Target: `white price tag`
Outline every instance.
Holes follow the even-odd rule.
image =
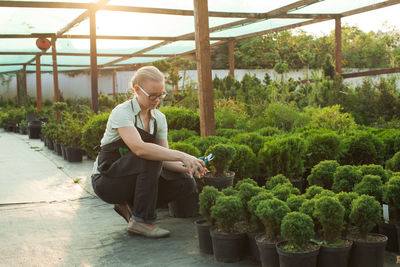
[[[383,204],[383,218],[385,222],[385,223],[389,223],[389,211],[388,206],[387,204]]]

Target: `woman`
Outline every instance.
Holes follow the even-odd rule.
[[[199,177],[207,171],[204,162],[188,154],[168,148],[167,133],[167,124],[164,114],[155,108],[166,95],[163,75],[156,67],[142,67],[134,75],[131,82],[132,89],[135,93],[135,97],[115,107],[109,117],[104,135],[101,141],[101,149],[93,168],[92,183],[95,193],[107,203],[116,204],[114,209],[127,220],[128,224],[127,230],[132,233],[139,234],[149,237],[164,237],[169,236],[170,232],[155,225],[156,214],[155,210],[158,205],[175,200],[184,199],[194,192],[196,188],[193,176]]]

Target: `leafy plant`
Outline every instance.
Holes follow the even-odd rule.
[[[283,201],[285,201],[289,198],[291,194],[294,194],[299,195],[300,193],[300,191],[291,184],[285,183],[287,184],[279,184],[274,187],[270,192],[277,198]]]
[[[381,219],[381,208],[379,203],[374,197],[366,195],[362,195],[355,199],[352,204],[350,215],[350,219],[353,224],[359,229],[361,237],[364,239],[367,239],[367,235],[372,229]]]
[[[204,216],[204,217],[208,223],[208,224],[213,225],[214,223],[213,219],[211,215],[211,208],[215,205],[217,198],[221,197],[223,194],[216,189],[215,187],[209,186],[204,186],[202,191],[199,195],[199,213]]]
[[[396,176],[391,177],[387,183],[385,185],[383,195],[383,200],[390,205],[389,206],[389,207],[394,216],[391,216],[396,220],[394,221],[400,222],[400,176],[396,175]]]
[[[183,152],[187,153],[196,157],[200,157],[201,155],[200,151],[194,146],[192,144],[181,142],[171,143],[170,149],[178,150]]]
[[[217,176],[224,176],[225,173],[229,170],[230,166],[235,154],[235,150],[232,146],[224,144],[217,144],[207,149],[206,154],[207,155],[211,153],[213,154],[214,158],[210,163],[214,172]]]
[[[247,178],[240,180],[236,183],[235,188],[237,190],[239,190],[240,186],[245,183],[251,184],[252,185],[257,186],[257,182],[254,180],[250,178]]]
[[[183,129],[175,130],[170,130],[168,133],[168,141],[171,142],[176,142],[183,141],[193,136],[198,136],[197,132],[193,131],[194,130],[189,130],[185,128],[181,128]]]
[[[280,227],[282,220],[285,216],[290,210],[286,203],[276,198],[272,198],[272,199],[260,201],[255,212],[264,225],[267,238],[274,241],[277,241],[280,234]]]
[[[258,162],[256,156],[252,150],[246,145],[232,144],[232,146],[235,150],[235,152],[231,165],[230,169],[235,173],[235,179],[240,180],[246,177],[255,177],[259,175]]]
[[[324,240],[330,243],[334,243],[339,241],[342,228],[344,224],[344,218],[345,210],[343,206],[341,205],[340,201],[332,197],[321,197],[316,201],[315,208],[315,217],[317,217],[321,225],[324,236]]]
[[[217,225],[218,230],[224,233],[230,233],[234,232],[234,224],[240,220],[240,215],[242,211],[242,203],[239,197],[233,196],[222,196],[217,199],[215,205],[211,209],[211,217],[215,220],[215,224]]]
[[[346,236],[350,225],[350,216],[351,208],[353,200],[357,199],[359,195],[357,193],[353,192],[340,192],[335,196],[340,202],[344,208],[345,211],[344,216],[345,227],[344,230],[344,236]]]
[[[242,183],[238,188],[238,196],[242,202],[243,209],[243,213],[247,222],[250,222],[250,218],[251,214],[248,210],[247,204],[250,199],[255,196],[260,192],[266,190],[255,185],[248,183]]]
[[[332,132],[329,133],[317,134],[313,134],[307,137],[306,140],[307,149],[306,153],[307,155],[305,163],[306,168],[310,168],[322,161],[327,160],[338,160],[342,152],[341,140],[338,134]]]
[[[162,107],[158,109],[165,114],[167,121],[169,129],[174,129],[178,130],[182,128],[184,128],[195,131],[198,133],[200,132],[200,121],[199,114],[184,108],[172,107]]]
[[[282,221],[281,228],[282,235],[294,249],[297,252],[305,251],[304,250],[307,246],[309,241],[314,237],[314,229],[313,231],[314,225],[312,219],[308,215],[298,212],[288,212]]]
[[[269,127],[264,127],[260,129],[259,128],[256,132],[261,135],[264,136],[271,136],[275,135],[280,134],[283,132],[276,127],[267,126]]]
[[[204,155],[209,147],[213,146],[217,144],[225,144],[229,143],[229,139],[219,136],[213,136],[199,137],[195,136],[197,137],[192,137],[185,140],[185,142],[191,143],[192,144],[197,148],[199,149],[202,155]]]
[[[249,146],[256,155],[262,147],[263,149],[264,144],[267,140],[265,137],[257,133],[253,132],[249,133],[245,133],[239,134],[231,138],[231,141],[234,143],[245,145]]]
[[[236,135],[244,132],[244,130],[243,129],[239,129],[221,128],[217,128],[216,130],[216,134],[217,136],[221,136],[226,138],[230,138]]]
[[[231,186],[228,187],[223,189],[220,191],[224,194],[222,195],[228,196],[237,195],[238,193],[238,191],[236,190]]]
[[[343,191],[347,192],[351,192],[355,184],[359,183],[362,179],[362,175],[361,171],[359,171],[357,167],[348,165],[344,165],[346,166],[341,166],[337,167],[336,171],[334,174],[334,181],[332,186],[332,190],[337,193]]]
[[[265,122],[264,120],[265,125],[273,127],[286,131],[290,131],[296,127],[300,127],[307,124],[308,118],[299,112],[298,108],[293,105],[289,105],[280,103],[272,103],[265,109],[264,116]]]
[[[393,157],[390,159],[386,161],[386,169],[396,172],[399,172],[400,170],[400,151],[396,153],[395,153]]]
[[[293,194],[289,196],[289,197],[286,201],[287,204],[291,211],[299,211],[299,210],[302,205],[306,200],[305,196],[303,195],[293,195]]]
[[[106,129],[106,125],[109,117],[109,113],[102,113],[104,114],[99,114],[91,117],[89,121],[82,127],[82,137],[81,141],[82,145],[82,149],[85,150],[89,158],[94,159],[97,157],[98,152],[94,149],[96,146],[100,146],[100,142]]]
[[[359,169],[361,172],[363,176],[368,175],[378,175],[381,179],[382,183],[386,183],[389,179],[390,177],[389,173],[386,172],[381,165],[369,164],[371,165],[363,165],[359,167]]]
[[[274,198],[273,194],[272,194],[269,192],[265,191],[261,191],[256,195],[251,198],[247,203],[248,212],[250,213],[250,221],[253,225],[257,225],[257,229],[260,230],[263,228],[263,225],[261,221],[257,215],[256,216],[256,211],[259,203],[263,200],[266,200]]]
[[[267,181],[265,186],[267,190],[272,190],[276,185],[281,184],[290,184],[290,180],[283,175],[282,174],[278,174],[274,176]]]
[[[322,192],[324,189],[323,187],[315,185],[313,185],[307,188],[305,194],[303,195],[307,198],[305,199],[310,199],[314,198],[314,196]]]
[[[383,189],[383,185],[382,181],[380,177],[376,175],[366,175],[362,178],[361,182],[355,185],[353,191],[359,194],[360,195],[366,194],[367,195],[374,196],[377,201],[382,202]]]
[[[312,168],[311,173],[307,178],[309,185],[317,185],[322,187],[326,189],[331,189],[334,179],[334,174],[336,170],[340,165],[339,164],[336,160],[324,160],[326,161],[322,161],[316,165]]]

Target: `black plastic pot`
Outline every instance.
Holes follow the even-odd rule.
[[[50,150],[54,150],[54,145],[52,140],[46,137],[46,140],[47,146]]]
[[[260,258],[261,263],[263,267],[278,267],[280,266],[279,261],[279,256],[276,249],[276,243],[270,243],[262,241],[261,240],[265,235],[264,233],[256,236],[256,240],[259,252]]]
[[[264,233],[245,233],[247,234],[249,249],[249,258],[254,261],[258,262],[262,261],[260,259],[260,255],[256,241],[256,236],[257,236]]]
[[[57,155],[62,156],[61,144],[60,144],[55,141],[54,140],[53,144],[55,148],[55,153],[56,151]]]
[[[199,247],[200,252],[208,254],[213,254],[213,250],[212,241],[211,237],[210,232],[211,225],[207,224],[206,220],[202,219],[194,222],[195,223],[198,237]]]
[[[351,245],[344,247],[330,247],[321,245],[320,250],[318,256],[318,267],[336,267],[338,266],[343,267],[347,267],[348,265],[351,250],[353,242],[349,240],[350,244]]]
[[[368,242],[357,240],[353,240],[353,245],[350,256],[350,267],[384,267],[384,254],[385,246],[387,242],[387,237],[383,235],[374,233],[369,235],[381,236],[385,238],[384,241],[378,242]]]
[[[199,207],[198,203],[199,201],[199,197],[198,193],[194,193],[192,194],[186,198],[174,201],[168,203],[169,212],[170,216],[180,218],[195,217],[199,216]]]
[[[383,222],[379,222],[378,224],[379,230],[379,234],[382,234],[388,237],[387,243],[386,246],[386,250],[392,252],[397,252],[399,251],[398,232],[397,228],[395,224],[390,224]]]
[[[233,186],[233,182],[235,175],[235,173],[230,171],[226,177],[215,177],[212,172],[205,174],[203,178],[204,182],[204,185],[212,186],[216,188],[220,191],[225,188],[232,186]]]
[[[282,249],[282,247],[286,245],[287,241],[281,241],[283,242],[278,242],[276,245],[277,252],[279,256],[279,266],[282,267],[316,267],[317,265],[317,259],[319,251],[319,246],[318,244],[318,248],[312,251],[308,252],[301,253],[289,252]],[[317,243],[313,242],[309,242],[317,245]]]
[[[247,235],[244,233],[229,233],[231,234],[219,233],[217,232],[216,228],[211,228],[210,232],[212,240],[213,250],[215,259],[220,262],[227,262],[225,263],[235,262],[239,261],[245,258],[248,254],[248,248]]]
[[[64,160],[68,160],[67,159],[66,147],[63,145],[61,145],[61,149],[62,155],[64,159]]]
[[[37,120],[32,120],[34,121],[28,122],[28,129],[27,127],[29,138],[32,139],[36,139],[40,138],[41,129],[42,125],[42,122]]]
[[[78,148],[66,147],[67,159],[70,162],[81,162],[82,160],[82,152],[80,148]]]

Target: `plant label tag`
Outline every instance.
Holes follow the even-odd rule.
[[[383,204],[383,218],[385,222],[385,223],[389,223],[389,211],[388,206],[387,204]]]

